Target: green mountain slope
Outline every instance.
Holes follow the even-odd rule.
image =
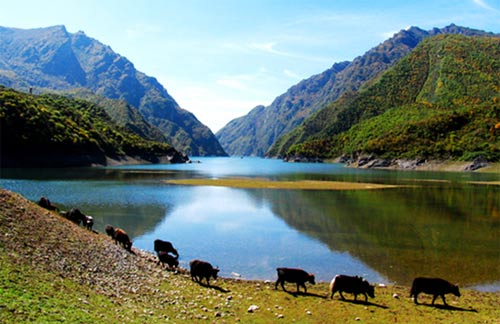
[[[76,88],[68,91],[64,91],[59,94],[73,98],[80,98],[94,103],[104,108],[106,112],[117,125],[124,127],[128,130],[148,140],[162,142],[167,142],[167,140],[161,131],[157,127],[150,125],[139,112],[139,111],[122,99],[110,99],[96,94],[84,88]]]
[[[67,32],[63,25],[45,28],[33,29],[0,28],[0,84],[24,91],[33,88],[37,94],[49,90],[65,91],[84,88],[106,98],[124,100],[133,107],[137,108],[146,121],[159,129],[170,144],[189,155],[226,155],[215,136],[206,126],[199,122],[193,114],[181,108],[156,79],[136,70],[133,64],[124,57],[117,54],[109,47],[87,36],[82,32],[72,34]]]
[[[344,62],[335,64],[329,69],[319,74],[302,81],[274,100],[269,107],[256,107],[247,115],[232,121],[219,131],[216,135],[225,150],[231,155],[252,155],[263,156],[276,142],[279,138],[292,130],[317,111],[340,97],[343,93],[360,89],[365,83],[389,68],[396,62],[415,48],[419,42],[428,37],[440,34],[493,35],[483,31],[452,25],[442,28],[435,28],[428,31],[415,27],[400,31],[392,37],[358,57],[351,62]],[[269,155],[276,155],[276,151],[271,151]],[[284,145],[278,142],[278,146]]]
[[[500,161],[500,105],[498,101],[500,96],[500,38],[490,37],[470,37],[459,35],[442,35],[425,40],[409,55],[404,58],[365,89],[356,93],[348,93],[310,118],[280,141],[281,146],[275,148],[276,155],[289,156],[332,158],[344,155],[355,159],[363,154],[372,154],[384,158],[446,158],[470,160],[480,155],[491,161]]]
[[[119,161],[132,159],[141,161],[158,162],[185,162],[187,157],[181,154],[168,144],[148,141],[134,133],[129,132],[126,128],[116,125],[102,107],[87,101],[52,94],[40,95],[30,95],[0,86],[0,163],[2,167],[48,166],[52,167],[63,166],[87,166],[96,164],[107,165],[110,159]]]

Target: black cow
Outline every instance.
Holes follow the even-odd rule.
[[[433,306],[437,297],[441,295],[444,305],[447,305],[445,298],[445,294],[451,293],[458,297],[460,297],[459,287],[450,283],[444,279],[438,278],[429,278],[419,277],[414,279],[412,285],[410,293],[410,297],[414,297],[415,304],[418,304],[418,295],[423,292],[424,293],[433,295],[432,304]]]
[[[83,226],[89,230],[92,230],[93,224],[94,226],[94,221],[92,216],[88,215],[84,215],[83,224]]]
[[[207,282],[207,285],[210,286],[209,280],[211,276],[212,277],[216,280],[218,275],[219,269],[217,268],[213,268],[211,264],[207,262],[199,260],[192,260],[190,263],[190,270],[191,278],[197,282],[201,283],[202,279],[205,278]]]
[[[299,286],[303,286],[305,294],[307,291],[307,289],[304,282],[310,282],[311,284],[315,284],[315,278],[313,274],[310,274],[305,271],[301,269],[291,268],[276,268],[277,272],[278,278],[275,284],[275,289],[277,289],[279,282],[281,285],[283,290],[286,291],[284,284],[285,282],[296,283],[297,287],[297,292],[299,292]]]
[[[175,257],[164,251],[159,251],[158,254],[158,260],[159,258],[158,264],[161,263],[162,265],[167,264],[168,268],[177,268],[179,264],[178,257]]]
[[[157,254],[159,257],[159,252],[162,251],[168,253],[173,253],[176,257],[177,259],[179,256],[178,251],[174,248],[171,242],[165,241],[158,239],[157,238],[154,242],[154,250]]]
[[[114,232],[115,230],[113,226],[108,224],[108,225],[105,226],[105,230],[106,234],[112,238],[114,238]]]
[[[354,294],[354,300],[357,300],[357,294],[363,294],[365,298],[366,303],[369,296],[374,299],[374,286],[369,284],[369,282],[358,276],[336,275],[332,280],[330,284],[330,298],[334,299],[333,298],[334,294],[338,291],[343,301],[345,299],[342,292],[345,292]]]
[[[38,203],[38,205],[42,207],[43,208],[54,211],[58,210],[58,208],[52,204],[48,198],[46,197],[41,197]]]
[[[73,208],[67,212],[65,216],[66,218],[79,225],[84,222],[85,222],[86,216],[77,208]]]

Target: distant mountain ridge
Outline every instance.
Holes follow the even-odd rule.
[[[199,122],[193,114],[181,108],[156,79],[136,70],[133,64],[124,57],[117,54],[109,47],[87,36],[83,32],[69,33],[63,25],[44,28],[32,29],[21,29],[0,27],[0,84],[24,91],[34,87],[35,92],[50,90],[55,90],[59,92],[72,91],[83,88],[107,98],[124,100],[139,111],[146,121],[160,130],[167,142],[179,150],[191,155],[226,155],[215,136],[206,126]]]
[[[228,154],[233,155],[249,155],[262,156],[266,155],[276,156],[276,153],[283,144],[278,139],[292,130],[313,114],[337,99],[344,93],[359,90],[367,82],[387,69],[404,56],[410,52],[425,38],[440,34],[459,34],[471,36],[479,36],[494,35],[493,33],[457,26],[453,24],[440,29],[436,28],[427,31],[414,27],[399,32],[389,39],[356,58],[351,62],[336,63],[329,69],[300,82],[275,99],[269,107],[258,106],[246,115],[230,122],[215,134]]]
[[[319,111],[290,133],[284,135],[279,147],[275,147],[277,155],[293,159],[341,158],[347,162],[362,165],[376,163],[387,167],[397,159],[478,161],[478,163],[500,161],[500,37],[477,37],[447,34],[426,38],[410,53],[378,77],[372,80],[361,91],[345,93],[337,100]]]

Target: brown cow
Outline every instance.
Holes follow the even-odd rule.
[[[118,243],[122,245],[126,250],[131,251],[132,243],[132,242],[129,237],[125,231],[119,228],[115,228],[117,229],[114,229],[113,239],[115,240],[115,243]]]
[[[297,287],[297,292],[299,292],[299,286],[303,286],[305,294],[307,291],[307,289],[304,282],[310,282],[311,284],[315,284],[315,278],[313,274],[310,274],[305,271],[301,269],[291,268],[277,268],[278,279],[275,284],[275,288],[276,290],[279,283],[280,283],[284,291],[286,291],[284,284],[285,282],[296,283]]]

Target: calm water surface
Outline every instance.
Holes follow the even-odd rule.
[[[152,251],[154,238],[172,241],[180,253],[181,264],[185,267],[192,258],[204,259],[220,267],[222,276],[231,277],[238,274],[247,279],[275,279],[277,266],[300,267],[315,274],[318,281],[327,281],[339,273],[362,275],[372,282],[410,284],[414,276],[440,276],[469,287],[489,291],[500,291],[500,186],[471,184],[470,181],[500,181],[500,175],[494,174],[359,170],[346,168],[339,164],[298,164],[259,158],[199,158],[200,163],[176,165],[152,165],[124,166],[112,168],[1,170],[0,186],[19,193],[34,201],[45,195],[64,210],[75,206],[95,217],[95,229],[101,232],[107,223],[125,229],[132,237],[135,247]],[[165,184],[162,180],[199,177],[218,178],[233,176],[269,178],[275,180],[297,180],[308,179],[402,184],[402,188],[371,191],[317,191],[225,188],[205,186],[194,187]]]

